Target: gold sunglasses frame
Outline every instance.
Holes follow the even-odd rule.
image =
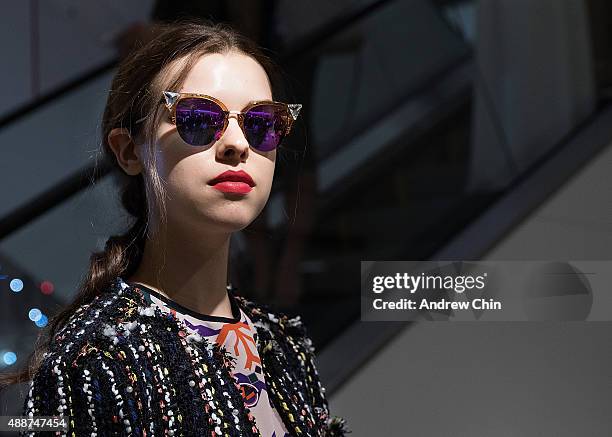
[[[222,101],[210,95],[195,93],[179,93],[168,91],[163,91],[165,106],[169,112],[169,121],[176,126],[176,110],[179,102],[184,99],[189,98],[198,98],[210,100],[219,105],[225,114],[224,125],[219,135],[219,139],[223,136],[229,124],[229,120],[232,115],[236,116],[239,125],[246,139],[247,135],[244,126],[244,118],[246,113],[255,106],[265,104],[279,107],[286,111],[288,115],[286,128],[281,139],[289,135],[302,107],[302,104],[291,104],[270,100],[257,100],[249,102],[241,111],[230,111]]]

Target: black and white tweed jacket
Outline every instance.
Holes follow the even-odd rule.
[[[239,387],[231,373],[233,357],[222,347],[189,330],[178,318],[146,302],[142,292],[118,276],[110,288],[76,311],[55,337],[31,383],[24,407],[24,416],[68,416],[68,429],[58,435],[83,436],[163,436],[260,436],[255,419],[243,402]],[[344,419],[330,414],[327,400],[314,363],[314,348],[299,317],[290,318],[280,313],[273,313],[268,306],[250,301],[229,289],[236,301],[257,327],[257,345],[270,396],[289,433],[296,436],[343,436],[349,432]],[[21,435],[40,435],[34,432]]]

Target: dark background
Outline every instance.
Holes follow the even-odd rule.
[[[3,88],[0,112],[0,370],[21,366],[40,330],[27,316],[33,306],[50,316],[71,299],[91,253],[127,224],[109,177],[102,174],[90,183],[98,146],[101,113],[116,63],[134,43],[143,39],[150,22],[197,16],[230,23],[273,52],[283,67],[291,94],[305,107],[279,162],[271,199],[258,221],[232,238],[231,279],[244,295],[272,304],[289,313],[302,315],[319,353],[319,369],[331,399],[332,413],[346,417],[354,436],[386,435],[395,436],[603,436],[612,434],[610,324],[590,322],[426,323],[415,324],[360,322],[359,293],[361,260],[492,259],[548,260],[609,259],[612,254],[612,207],[610,183],[612,128],[612,7],[607,0],[559,0],[213,1],[30,1],[1,3],[0,25]],[[2,398],[2,414],[20,414],[19,389]],[[17,278],[23,281],[24,290],[14,293],[9,285]],[[53,285],[53,293],[41,293],[43,280]],[[15,352],[17,361],[11,365],[7,352]]]

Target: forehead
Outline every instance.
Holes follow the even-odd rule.
[[[272,99],[269,79],[264,69],[259,63],[249,56],[234,52],[222,54],[217,53],[204,55],[197,60],[187,76],[181,88],[180,92],[206,94],[217,98],[224,102],[230,110],[234,109],[239,110],[251,101]]]

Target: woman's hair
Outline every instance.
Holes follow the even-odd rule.
[[[74,300],[65,308],[53,317],[39,337],[26,366],[17,372],[0,374],[0,389],[13,384],[30,380],[34,376],[53,337],[77,308],[92,301],[96,296],[109,287],[117,276],[129,277],[134,273],[141,261],[144,245],[149,233],[150,211],[162,223],[166,220],[165,195],[164,187],[155,165],[154,138],[165,111],[161,98],[164,90],[179,90],[193,66],[201,56],[207,54],[237,52],[251,57],[259,63],[267,73],[274,100],[280,99],[278,94],[286,91],[278,88],[281,84],[281,71],[278,65],[255,43],[225,24],[196,19],[182,20],[169,23],[158,23],[151,26],[152,38],[142,46],[134,48],[132,52],[121,61],[112,82],[102,119],[100,152],[119,186],[122,205],[133,219],[133,223],[125,233],[108,238],[104,249],[91,255],[89,268],[80,284]],[[127,175],[119,165],[108,143],[108,136],[113,128],[126,128],[136,143],[148,145],[144,148],[144,178],[142,173],[134,176]]]

